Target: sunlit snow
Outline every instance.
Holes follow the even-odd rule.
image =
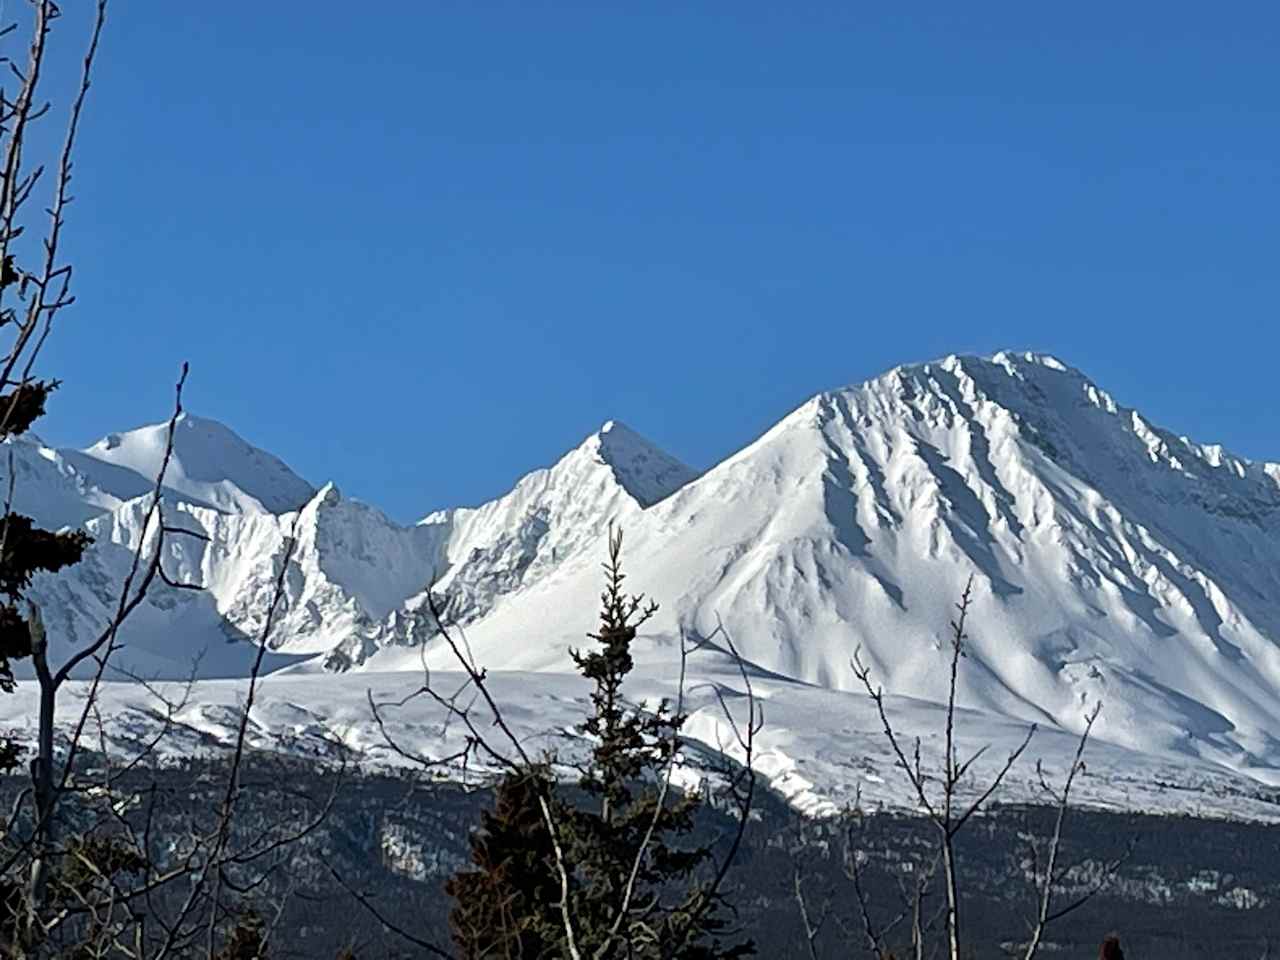
[[[441,511],[407,528],[328,486],[314,489],[218,424],[194,419],[182,425],[179,464],[167,484],[174,517],[211,537],[174,541],[165,569],[208,587],[197,595],[160,588],[127,629],[120,664],[159,677],[183,677],[196,650],[206,650],[206,677],[234,675],[252,652],[295,520],[299,540],[285,578],[288,608],[270,639],[274,668],[254,717],[258,740],[321,748],[324,736],[338,737],[374,762],[393,762],[371,723],[365,691],[396,700],[421,684],[425,667],[442,683],[458,665],[416,615],[434,578],[523,735],[572,751],[571,728],[585,692],[566,656],[593,625],[608,523],[624,527],[628,585],[663,604],[641,647],[633,697],[672,696],[678,636],[710,636],[721,622],[744,657],[767,714],[758,763],[778,791],[806,811],[829,811],[861,794],[864,804],[903,804],[908,798],[848,662],[856,647],[890,695],[893,718],[933,756],[946,677],[946,634],[954,603],[972,574],[975,600],[960,693],[964,746],[993,744],[985,762],[997,765],[1031,722],[1041,725],[1009,798],[1034,795],[1034,757],[1062,768],[1091,704],[1104,703],[1079,798],[1103,806],[1275,819],[1272,789],[1280,780],[1280,552],[1280,470],[1162,430],[1053,357],[1009,353],[897,368],[866,384],[815,396],[750,445],[700,476],[613,421],[553,465],[525,476],[507,495],[478,507]],[[91,636],[105,621],[145,512],[144,479],[156,463],[157,428],[145,428],[74,454],[27,441],[14,444],[20,506],[49,523],[87,523],[100,541],[83,565],[37,586],[56,645]],[[703,651],[691,661],[692,737],[732,753],[713,691],[742,708],[742,682],[723,655]],[[192,737],[223,739],[242,681],[203,679],[182,721]],[[417,700],[394,721],[414,749],[445,756],[459,733]],[[110,721],[123,734],[147,724],[146,692],[124,682],[109,686]],[[0,724],[23,729],[32,715],[27,688],[0,700]]]

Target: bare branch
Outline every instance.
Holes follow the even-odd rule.
[[[913,754],[909,759],[888,716],[883,689],[872,682],[869,666],[862,661],[860,648],[856,648],[850,665],[875,705],[883,733],[914,792],[916,800],[937,832],[946,896],[946,927],[949,960],[961,960],[960,903],[955,838],[971,818],[997,791],[1014,765],[1025,751],[1036,730],[1034,723],[991,780],[966,807],[956,811],[960,786],[987,748],[983,746],[962,763],[957,756],[955,724],[960,661],[967,655],[967,623],[973,600],[974,577],[970,576],[956,606],[957,616],[950,624],[947,692],[944,716],[942,775],[939,781],[941,796],[935,800],[929,796],[929,777],[923,772],[919,738],[915,740]],[[923,950],[919,934],[919,902],[914,909],[914,940],[918,958]]]

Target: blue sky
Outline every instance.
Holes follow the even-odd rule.
[[[1272,4],[948,4],[580,3],[198,4],[132,0],[114,6],[85,128],[68,235],[81,297],[45,353],[44,371],[66,381],[41,429],[52,442],[77,443],[166,416],[177,364],[190,359],[189,407],[228,424],[317,483],[327,479],[401,519],[498,494],[526,470],[549,462],[608,418],[618,418],[699,468],[721,460],[816,391],[864,379],[898,363],[1011,347],[1052,351],[1161,424],[1254,457],[1280,458],[1276,434],[1280,217],[1280,9]],[[69,15],[58,39],[72,60],[82,23]]]

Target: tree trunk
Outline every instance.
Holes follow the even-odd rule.
[[[958,893],[955,861],[952,837],[943,835],[943,854],[947,901],[947,919],[946,923],[948,939],[949,956],[950,960],[960,960],[960,941],[958,915]]]
[[[48,665],[46,635],[37,607],[33,605],[29,624],[32,637],[33,658],[40,689],[37,754],[30,764],[32,778],[36,820],[29,897],[33,921],[43,905],[54,838],[55,794],[53,778],[54,710],[57,687]]]

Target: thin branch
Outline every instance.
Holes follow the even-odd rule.
[[[333,877],[353,898],[387,929],[409,942],[435,956],[451,959],[451,954],[432,943],[410,933],[393,921],[375,905],[367,895],[351,886],[332,864],[326,861],[326,866]]]

